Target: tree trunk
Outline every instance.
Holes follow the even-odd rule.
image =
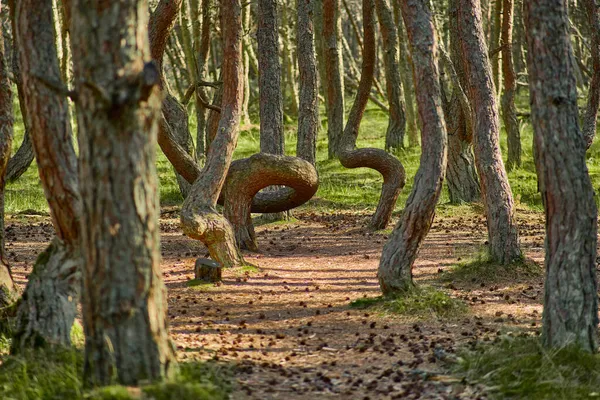
[[[210,46],[211,21],[210,16],[211,0],[202,0],[202,20],[200,36],[195,38],[195,42],[197,74],[199,80],[203,80],[207,72],[208,54]],[[196,102],[197,127],[196,138],[196,152],[195,156],[197,160],[202,160],[205,156],[207,147],[206,142],[207,116],[208,110],[202,103],[202,98],[207,98],[207,92],[204,87],[196,87],[196,94],[195,98]]]
[[[223,81],[223,96],[221,116],[217,133],[209,148],[206,163],[199,178],[194,182],[190,194],[184,202],[181,214],[181,222],[185,234],[192,238],[202,241],[208,248],[212,259],[218,262],[224,267],[229,267],[243,263],[243,258],[236,245],[234,233],[231,225],[215,208],[229,169],[239,132],[240,111],[242,99],[242,82],[241,78],[242,68],[241,45],[242,39],[241,6],[239,0],[223,0],[221,10],[225,23],[223,24],[224,60],[222,69]]]
[[[316,166],[316,145],[319,122],[318,87],[317,78],[317,67],[315,55],[314,36],[314,31],[312,17],[312,12],[314,5],[314,0],[297,0],[297,43],[298,52],[301,56],[298,59],[298,64],[300,87],[298,122],[298,135],[296,155]]]
[[[586,143],[586,148],[590,147],[594,139],[596,132],[598,110],[600,103],[600,5],[594,0],[582,0],[584,6],[586,10],[589,26],[589,31],[591,34],[591,44],[590,51],[593,65],[591,81],[589,87],[587,105],[583,120],[583,133]]]
[[[244,51],[243,52],[243,60],[244,70],[243,74],[244,82],[243,100],[241,114],[241,125],[247,125],[251,124],[249,112],[250,96],[251,92],[250,85],[250,53],[245,49],[251,48],[252,44],[248,35],[244,35],[243,42]],[[251,29],[251,3],[247,3],[243,8],[243,28],[245,32]]]
[[[344,128],[344,92],[343,69],[343,59],[340,44],[340,0],[322,0],[323,6],[323,30],[324,52],[324,59],[326,74],[325,78],[327,95],[326,96],[327,105],[328,130],[327,134],[328,140],[328,155],[329,159],[338,158],[340,143]]]
[[[260,101],[260,148],[261,152],[279,155],[284,155],[283,112],[283,100],[281,84],[281,65],[279,59],[279,42],[277,8],[277,0],[258,0],[258,29],[257,33],[258,49]]]
[[[81,221],[81,248],[83,260],[83,320],[86,339],[84,373],[87,380],[98,385],[112,384],[115,378],[123,385],[137,385],[142,381],[162,379],[175,363],[174,350],[168,338],[166,292],[162,280],[160,266],[157,181],[155,166],[157,124],[160,113],[159,85],[160,72],[151,60],[148,39],[148,6],[145,0],[124,0],[117,3],[89,0],[76,0],[73,9],[72,24],[75,79],[78,96],[77,113],[79,132],[79,170],[83,209]]]
[[[402,84],[400,77],[398,45],[398,34],[394,19],[392,10],[386,0],[376,0],[376,8],[380,26],[384,53],[384,64],[386,84],[386,92],[390,110],[387,130],[386,134],[385,147],[387,151],[404,147],[404,138],[406,123],[404,105],[402,100],[403,96]]]
[[[4,212],[5,205],[4,198],[6,170],[10,155],[13,136],[13,124],[12,93],[7,60],[4,47],[4,32],[0,24],[0,309],[6,307],[12,303],[16,296],[16,291],[9,266],[5,254],[5,232],[4,228],[5,216]]]
[[[369,226],[374,230],[384,229],[390,221],[392,212],[399,194],[405,183],[406,179],[404,169],[400,161],[383,150],[371,148],[356,149],[356,141],[358,136],[359,128],[369,97],[369,93],[373,82],[375,63],[374,4],[373,0],[363,0],[363,19],[364,37],[363,62],[359,86],[340,144],[339,160],[345,168],[354,168],[365,167],[374,169],[381,173],[383,177],[382,193],[375,213],[372,217]],[[330,29],[331,20],[326,18],[325,23],[325,28]]]
[[[449,195],[451,204],[459,204],[464,202],[471,203],[479,200],[481,195],[479,182],[476,170],[472,147],[473,129],[471,118],[471,108],[465,90],[467,84],[463,62],[460,52],[460,42],[458,37],[457,16],[457,0],[450,0],[448,8],[449,18],[448,17],[451,53],[449,61],[447,54],[442,54],[446,59],[446,63],[453,85],[453,90],[450,102],[446,104],[445,115],[447,125],[448,141],[448,160],[446,176]]]
[[[27,119],[27,114],[23,92],[23,88],[19,63],[18,50],[18,46],[14,32],[14,23],[13,25],[13,47],[12,70],[17,90],[19,100],[19,104],[23,121],[24,129],[24,133],[23,140],[18,150],[10,159],[6,168],[6,182],[13,182],[20,178],[28,169],[34,158],[34,154],[33,145],[31,141],[30,130]],[[11,5],[11,19],[14,22],[14,5]]]
[[[494,84],[495,92],[497,95],[501,92],[500,85],[500,63],[499,54],[502,19],[502,4],[503,0],[494,0],[493,19],[491,22],[491,33],[488,45],[488,49],[491,53],[490,60],[492,68],[492,77]]]
[[[400,71],[400,75],[402,82],[406,115],[406,134],[408,137],[408,147],[415,147],[419,145],[419,131],[414,103],[414,91],[413,76],[412,57],[408,48],[404,31],[404,24],[399,15],[398,6],[398,0],[393,0],[394,7],[399,43]]]
[[[514,9],[513,0],[503,0],[502,43],[502,69],[504,80],[504,90],[501,101],[502,111],[502,115],[507,135],[508,154],[507,163],[507,170],[509,171],[516,167],[520,169],[521,163],[521,147],[519,123],[516,114],[515,100],[516,90],[516,77],[513,64],[512,52],[513,30],[513,13]]]
[[[566,0],[531,0],[526,3],[525,18],[527,35],[532,113],[538,178],[546,215],[546,271],[542,339],[546,347],[560,348],[573,344],[589,352],[596,352],[598,344],[597,339],[598,314],[596,270],[597,214],[593,191],[585,161],[585,143],[578,124],[577,91],[569,56],[570,42]]]
[[[482,195],[486,212],[489,241],[489,252],[492,259],[500,264],[508,264],[522,257],[519,246],[518,233],[514,213],[514,202],[501,155],[499,143],[499,125],[498,108],[495,96],[490,65],[481,22],[481,9],[477,0],[460,0],[458,8],[458,30],[466,76],[468,92],[471,103],[474,132],[473,136],[476,166],[481,180]]]
[[[72,142],[72,134],[67,99],[49,86],[49,82],[62,85],[59,63],[53,31],[53,19],[52,1],[23,0],[15,3],[15,33],[19,51],[20,76],[22,81],[24,107],[44,192],[49,205],[56,236],[49,248],[37,259],[18,308],[15,335],[12,350],[18,351],[26,347],[41,345],[70,345],[70,332],[76,312],[80,282],[79,266],[81,261],[78,251],[79,241],[80,196],[77,177],[77,161]]]
[[[389,240],[384,247],[378,271],[380,286],[384,295],[402,293],[411,289],[414,285],[412,278],[412,267],[422,243],[429,230],[435,214],[435,208],[441,192],[445,172],[447,140],[443,114],[439,74],[437,66],[437,47],[432,18],[428,6],[419,0],[402,0],[401,7],[412,50],[417,86],[417,101],[420,114],[423,120],[422,141],[422,154],[419,168],[411,194],[408,199],[403,213]]]

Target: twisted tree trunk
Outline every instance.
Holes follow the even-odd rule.
[[[399,194],[405,183],[406,179],[404,169],[399,160],[382,150],[371,148],[356,149],[356,142],[360,125],[368,99],[373,80],[375,64],[374,4],[373,0],[363,0],[363,19],[364,37],[363,62],[359,86],[340,144],[339,160],[345,168],[354,168],[365,167],[377,170],[383,177],[382,193],[375,214],[371,217],[370,226],[373,230],[384,229],[390,221],[392,212]],[[325,29],[331,29],[331,20],[325,19]]]
[[[508,264],[522,257],[519,245],[518,232],[514,215],[514,202],[501,155],[499,143],[499,121],[498,110],[487,49],[484,40],[480,6],[478,0],[460,0],[458,4],[458,31],[467,80],[467,90],[471,103],[474,132],[475,160],[481,183],[481,188],[486,212],[489,241],[489,252],[492,259],[500,264]]]
[[[81,249],[83,257],[83,317],[86,340],[84,371],[85,378],[93,384],[106,385],[116,380],[124,385],[138,385],[140,381],[157,380],[167,375],[175,362],[174,351],[168,336],[166,295],[160,268],[157,180],[156,173],[156,138],[160,113],[159,83],[161,74],[151,58],[148,41],[148,3],[143,0],[126,0],[109,3],[97,0],[75,0],[72,19],[73,54],[76,88],[78,94],[77,111],[80,150],[79,169],[83,208],[81,226]]]
[[[378,271],[380,286],[384,295],[403,293],[411,289],[414,285],[412,278],[412,267],[422,243],[429,230],[435,214],[435,209],[442,187],[446,163],[446,130],[444,122],[439,75],[437,64],[437,46],[431,12],[425,3],[419,0],[402,0],[401,7],[411,45],[417,85],[416,89],[418,108],[423,121],[422,138],[422,154],[419,168],[411,194],[408,199],[403,213],[389,240],[384,247]]]
[[[239,132],[240,111],[243,91],[241,78],[242,66],[241,46],[242,38],[241,8],[239,0],[223,0],[222,7],[223,19],[228,22],[223,24],[224,60],[222,68],[223,80],[223,100],[218,131],[208,150],[206,163],[199,177],[193,184],[189,195],[184,202],[181,214],[181,221],[184,233],[190,237],[201,241],[208,247],[211,257],[225,267],[235,266],[243,263],[243,258],[236,244],[234,233],[230,223],[216,211],[216,204],[228,173]]]
[[[44,192],[49,204],[56,235],[49,247],[37,259],[18,308],[12,350],[18,351],[24,348],[42,345],[69,345],[71,328],[77,311],[80,285],[79,222],[81,213],[79,189],[77,175],[77,161],[72,142],[72,134],[66,97],[49,87],[48,82],[61,83],[61,75],[53,31],[53,21],[52,0],[22,0],[15,3],[15,34],[19,50],[19,61],[22,82],[24,107]]]
[[[598,306],[596,272],[597,212],[593,190],[585,162],[585,143],[579,127],[576,84],[569,58],[570,47],[569,26],[566,0],[529,0],[525,8],[525,22],[527,27],[528,63],[531,86],[532,124],[534,128],[536,152],[536,167],[546,215],[546,271],[542,339],[546,347],[561,348],[573,344],[589,352],[597,352]]]
[[[512,55],[513,27],[513,13],[514,9],[513,0],[503,0],[502,43],[502,69],[504,81],[504,91],[501,99],[502,115],[507,135],[508,154],[507,161],[507,170],[509,171],[515,168],[520,168],[521,164],[521,145],[519,123],[516,113],[515,101],[516,89],[516,77],[514,68]]]
[[[600,103],[600,5],[594,0],[581,0],[585,8],[589,25],[589,31],[591,34],[591,43],[590,50],[592,61],[592,75],[588,93],[588,99],[586,109],[583,120],[583,133],[586,143],[586,148],[589,148],[593,142],[596,132],[598,110]]]
[[[392,9],[386,0],[376,0],[376,9],[379,22],[381,29],[381,35],[383,43],[385,77],[387,98],[389,105],[389,116],[385,142],[385,150],[399,149],[404,147],[404,139],[406,124],[404,105],[402,100],[403,96],[402,84],[400,76],[399,61],[399,49],[398,34],[393,15]]]

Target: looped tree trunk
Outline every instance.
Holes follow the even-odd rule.
[[[370,148],[356,149],[356,143],[359,128],[369,97],[369,92],[373,81],[375,64],[374,8],[374,0],[363,0],[364,42],[362,71],[358,91],[345,128],[343,133],[339,155],[340,163],[347,168],[354,168],[365,167],[375,169],[383,176],[384,182],[382,188],[382,193],[375,213],[372,217],[369,226],[373,229],[384,229],[389,222],[397,199],[406,181],[405,172],[401,162],[396,158],[382,150]]]
[[[236,161],[232,163],[223,191],[224,205],[224,214],[233,226],[238,246],[251,251],[258,251],[254,229],[251,218],[252,202],[253,197],[262,189],[274,185],[286,185],[294,190],[279,191],[290,195],[286,204],[290,207],[285,210],[278,209],[277,212],[285,211],[303,204],[312,198],[318,188],[318,178],[317,171],[311,163],[296,157],[280,156],[264,153],[259,153],[245,159]],[[265,192],[269,194],[278,192]]]
[[[28,169],[34,158],[34,154],[33,147],[28,129],[26,128],[22,143],[16,153],[9,159],[6,171],[6,182],[13,182],[20,178]]]

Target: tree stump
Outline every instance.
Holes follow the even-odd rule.
[[[197,258],[195,265],[195,278],[202,281],[215,283],[216,282],[220,282],[222,278],[222,270],[221,265],[213,260],[205,258]]]

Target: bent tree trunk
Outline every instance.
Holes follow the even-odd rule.
[[[6,307],[12,303],[16,296],[16,290],[5,254],[4,209],[5,188],[7,163],[10,156],[13,134],[12,92],[4,46],[4,33],[0,25],[0,309]]]
[[[502,69],[504,81],[504,91],[501,99],[502,115],[507,135],[507,145],[508,149],[507,166],[507,170],[510,171],[514,168],[520,168],[521,164],[521,143],[519,125],[516,113],[515,101],[516,89],[516,77],[513,63],[512,50],[513,15],[514,7],[513,0],[503,0],[502,43]]]
[[[184,202],[181,214],[181,222],[185,234],[192,238],[202,241],[207,247],[212,258],[224,267],[229,267],[242,264],[244,259],[236,245],[234,233],[230,223],[216,211],[216,205],[230,166],[239,133],[240,112],[243,92],[241,75],[242,71],[241,40],[242,32],[241,9],[240,0],[223,0],[221,10],[225,23],[223,24],[224,58],[222,70],[223,78],[223,95],[221,117],[217,133],[209,148],[206,163],[199,177],[193,184],[189,195]]]
[[[473,137],[477,170],[481,181],[482,196],[486,212],[489,241],[489,255],[498,264],[508,264],[522,257],[519,246],[518,233],[514,213],[514,202],[501,155],[499,143],[499,117],[487,48],[485,44],[483,29],[481,21],[481,8],[478,0],[458,0],[458,30],[467,81],[467,90],[471,103],[474,132]]]
[[[403,101],[402,86],[399,69],[399,51],[398,34],[394,19],[392,10],[387,0],[375,0],[377,14],[381,30],[381,35],[383,43],[384,59],[384,65],[386,84],[386,92],[390,110],[385,142],[385,150],[389,151],[404,147],[404,139],[406,124],[406,120]]]
[[[576,82],[569,62],[570,42],[566,0],[532,0],[525,3],[525,15],[528,50],[527,56],[531,91],[532,121],[536,151],[536,165],[546,216],[545,264],[546,270],[542,338],[544,346],[558,348],[573,344],[589,352],[597,352],[598,306],[596,272],[597,214],[593,190],[585,162],[585,143],[578,124],[578,116]]]
[[[600,103],[600,4],[595,0],[582,0],[588,18],[589,30],[591,34],[591,47],[590,51],[593,65],[592,76],[588,93],[588,99],[586,109],[583,120],[583,133],[586,143],[586,148],[589,148],[593,142],[596,132],[598,110]]]
[[[344,127],[344,91],[343,68],[343,59],[340,44],[340,0],[322,0],[323,14],[323,45],[324,49],[325,77],[324,77],[326,92],[328,129],[327,133],[328,141],[328,155],[329,159],[337,158]]]
[[[252,251],[258,251],[255,234],[251,218],[252,199],[261,189],[273,185],[285,185],[293,190],[293,196],[283,209],[275,210],[281,212],[301,205],[311,199],[318,189],[318,178],[316,170],[311,163],[296,157],[280,156],[263,153],[259,153],[245,159],[234,161],[231,166],[223,189],[224,205],[224,215],[231,223],[234,229],[237,243],[240,248]],[[279,192],[284,192],[280,188]],[[291,191],[287,191],[292,195]]]
[[[61,82],[61,76],[53,32],[53,20],[52,1],[23,0],[15,3],[15,34],[19,50],[19,58],[25,113],[37,161],[39,174],[50,209],[56,236],[46,251],[38,256],[17,312],[16,329],[12,346],[13,351],[40,345],[69,345],[71,328],[76,314],[79,295],[80,281],[79,265],[81,261],[78,252],[80,205],[76,157],[72,143],[72,134],[66,98],[49,88],[43,81]]]
[[[317,77],[317,69],[314,40],[314,30],[312,18],[313,13],[314,3],[319,3],[319,0],[299,0],[297,3],[297,46],[299,57],[298,56],[299,84],[300,87],[299,102],[297,144],[296,155],[314,165],[316,164],[316,143],[319,124],[318,88]]]
[[[373,0],[363,0],[363,19],[364,37],[363,62],[360,81],[355,101],[353,105],[342,137],[339,155],[340,161],[344,167],[349,168],[367,167],[377,170],[383,177],[382,193],[375,214],[371,217],[370,226],[373,230],[384,229],[390,221],[395,204],[400,192],[404,186],[406,179],[404,169],[399,160],[382,150],[372,148],[356,149],[356,142],[360,125],[369,97],[370,89],[373,81],[375,65],[375,59],[374,6]],[[325,28],[332,21],[325,20]]]
[[[151,59],[148,42],[148,5],[146,1],[124,0],[116,3],[93,0],[76,0],[72,9],[73,54],[76,89],[78,94],[77,113],[79,132],[79,171],[83,208],[81,226],[81,248],[83,259],[83,317],[86,340],[84,370],[85,378],[93,384],[106,385],[117,379],[120,384],[136,385],[143,381],[160,379],[167,375],[175,361],[174,350],[168,338],[166,293],[162,280],[160,268],[157,182],[155,164],[157,124],[160,113],[158,90],[160,73]]]
[[[422,243],[429,230],[435,214],[435,209],[442,187],[446,163],[446,129],[444,123],[439,75],[437,64],[437,45],[430,11],[426,4],[419,0],[403,0],[401,4],[403,17],[405,22],[413,54],[418,109],[423,121],[422,138],[422,154],[419,168],[412,191],[408,199],[403,213],[389,240],[384,247],[378,271],[380,286],[384,295],[394,294],[406,292],[414,286],[412,278],[412,267]]]
[[[19,99],[19,104],[24,127],[24,133],[23,140],[18,150],[10,159],[6,168],[6,182],[13,182],[20,178],[28,169],[33,161],[34,157],[34,152],[32,143],[27,115],[27,111],[24,104],[25,103],[20,69],[19,66],[18,48],[17,40],[14,34],[15,29],[14,26],[14,4],[10,12],[13,25],[13,54],[12,69]]]

